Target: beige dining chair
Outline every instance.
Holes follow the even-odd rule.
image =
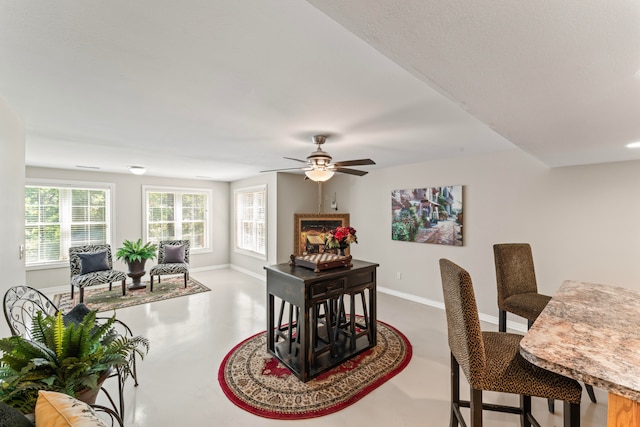
[[[451,353],[451,415],[450,427],[457,427],[459,423],[466,426],[460,407],[470,407],[471,427],[481,427],[483,421],[482,414],[483,410],[520,414],[521,426],[539,425],[531,413],[531,396],[564,401],[563,413],[564,427],[580,427],[580,405],[582,389],[577,381],[538,367],[525,360],[518,351],[522,335],[503,332],[486,332],[481,329],[472,281],[468,272],[454,263],[446,259],[440,259],[440,268],[448,331],[448,340]],[[520,405],[516,407],[483,403],[483,391],[489,391],[516,394],[520,395]],[[460,367],[464,373],[470,385],[470,401],[460,400]]]

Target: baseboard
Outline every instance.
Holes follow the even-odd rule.
[[[444,310],[444,303],[439,301],[434,300],[395,290],[378,286],[377,289],[380,292],[421,304]],[[523,333],[527,333],[527,325],[518,322],[508,321],[509,329]],[[498,325],[498,317],[481,313],[479,313],[479,318],[480,320],[491,324]]]
[[[204,271],[208,271],[221,269],[225,269],[230,268],[230,264],[222,264],[220,265],[216,265],[203,267],[191,268],[189,269],[190,273],[195,273]]]
[[[252,277],[263,282],[266,282],[266,277],[263,273],[262,275],[246,269],[239,267],[235,265],[231,264],[230,267],[231,269],[247,275]]]
[[[38,290],[46,295],[51,298],[55,295],[61,293],[70,291],[70,285],[64,285],[62,286],[50,287],[38,289]]]

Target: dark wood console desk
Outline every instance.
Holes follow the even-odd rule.
[[[287,263],[265,266],[267,290],[267,350],[276,357],[298,377],[305,382],[334,367],[361,352],[376,345],[376,270],[378,264],[353,259],[351,268],[340,267],[316,273],[312,270],[301,266],[291,266]],[[335,351],[315,352],[312,337],[314,332],[311,328],[318,328],[318,324],[312,324],[313,312],[317,304],[329,300],[335,301],[345,295],[362,291],[368,293],[366,307],[369,316],[369,335],[356,338],[355,347],[351,345],[350,340],[342,334],[338,334],[335,343]],[[297,350],[288,352],[288,344],[284,341],[277,342],[277,334],[275,296],[291,304],[299,309],[298,325],[299,341]]]

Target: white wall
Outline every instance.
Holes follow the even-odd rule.
[[[211,189],[213,194],[211,234],[212,252],[190,255],[190,265],[191,269],[229,265],[229,211],[228,207],[229,191],[229,183],[195,180],[156,177],[145,175],[103,173],[92,171],[79,171],[45,168],[27,167],[26,172],[27,178],[115,183],[115,239],[112,243],[113,253],[126,240],[136,240],[143,236],[143,206],[142,185],[152,185],[174,187]],[[69,267],[50,269],[27,271],[27,281],[29,285],[39,288],[69,285]],[[117,261],[114,256],[114,268],[127,272],[129,268],[121,261]],[[147,262],[147,270],[153,264]],[[24,215],[19,222],[24,224]]]
[[[2,285],[0,285],[0,292],[4,293],[9,287],[20,284],[25,284],[26,280],[24,263],[20,256],[20,247],[24,242],[24,189],[25,139],[24,126],[21,120],[4,100],[0,96],[0,229],[0,235],[3,243],[0,248],[1,269],[3,273]]]
[[[532,245],[539,291],[551,295],[566,278],[621,286],[640,290],[639,242],[640,238],[640,161],[550,169],[520,150],[511,150],[496,154],[423,163],[372,171],[364,177],[336,176],[327,183],[327,197],[336,191],[340,212],[351,213],[351,223],[358,231],[359,245],[352,245],[351,254],[356,258],[380,263],[378,282],[380,286],[423,299],[442,302],[438,260],[443,257],[449,258],[469,271],[473,279],[480,312],[497,317],[497,298],[492,244],[503,242],[527,242]],[[391,241],[391,190],[464,184],[464,247]]]

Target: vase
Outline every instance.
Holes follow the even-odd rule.
[[[339,250],[338,254],[341,256],[345,256],[345,251],[349,246],[349,244],[345,243],[340,243]]]

